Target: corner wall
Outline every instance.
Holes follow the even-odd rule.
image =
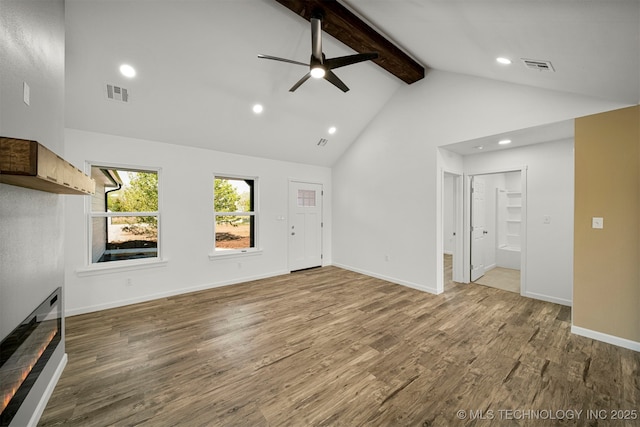
[[[65,40],[63,0],[32,1],[2,0],[0,6],[0,135],[10,137],[36,140],[59,155],[64,156],[64,52]],[[0,183],[0,339],[5,337],[59,286],[63,286],[63,200],[65,196]],[[39,417],[51,389],[57,380],[55,369],[64,365],[64,319],[62,341],[13,420],[12,425],[26,425]],[[31,88],[30,107],[23,102],[23,81]]]
[[[640,351],[640,105],[576,119],[575,136],[575,183],[574,307],[573,318],[574,332],[622,345],[617,339],[628,340],[627,346]],[[604,217],[604,229],[592,229],[592,217]]]

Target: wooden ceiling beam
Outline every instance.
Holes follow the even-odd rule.
[[[394,44],[379,33],[347,8],[335,0],[276,0],[276,1],[305,19],[309,21],[312,16],[318,12],[322,13],[323,19],[322,30],[359,53],[372,52],[378,52],[379,56],[374,62],[409,85],[425,77],[425,68],[405,53]]]

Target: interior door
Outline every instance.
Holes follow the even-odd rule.
[[[471,179],[471,267],[471,281],[475,281],[485,274],[485,268],[484,255],[486,242],[485,237],[487,233],[485,219],[485,182],[481,176],[473,176]]]
[[[322,265],[322,199],[323,193],[321,184],[304,183],[292,181],[290,185],[289,204],[289,224],[288,228],[289,238],[289,270],[292,271],[315,267]]]

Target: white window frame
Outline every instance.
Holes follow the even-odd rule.
[[[76,270],[79,275],[89,274],[106,270],[116,270],[121,269],[125,270],[151,266],[158,266],[166,264],[167,260],[162,257],[162,190],[162,168],[156,167],[133,165],[96,161],[85,162],[89,176],[93,167],[102,167],[110,169],[131,171],[134,172],[153,172],[157,174],[158,178],[158,210],[154,212],[92,212],[92,198],[88,196],[85,200],[85,208],[87,244],[85,259],[85,268]],[[111,261],[98,263],[93,261],[92,247],[93,241],[93,218],[124,217],[157,216],[158,231],[157,244],[157,253],[155,257]]]
[[[259,212],[259,177],[255,176],[238,175],[223,173],[214,173],[211,181],[213,198],[212,203],[213,224],[212,251],[209,255],[210,260],[232,257],[258,255],[263,252],[259,244],[260,215]],[[215,179],[242,180],[253,180],[253,211],[247,212],[215,212]],[[254,225],[253,234],[253,247],[248,248],[236,249],[216,248],[216,216],[252,216]]]

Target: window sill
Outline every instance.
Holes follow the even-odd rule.
[[[243,250],[223,251],[211,253],[209,255],[209,259],[212,260],[226,259],[235,258],[245,258],[243,257],[262,255],[262,249],[246,249],[248,250]]]
[[[168,263],[168,259],[154,259],[147,261],[137,261],[133,262],[121,261],[117,261],[100,264],[94,264],[90,266],[79,268],[75,270],[76,274],[81,277],[102,274],[151,268],[164,267]]]

